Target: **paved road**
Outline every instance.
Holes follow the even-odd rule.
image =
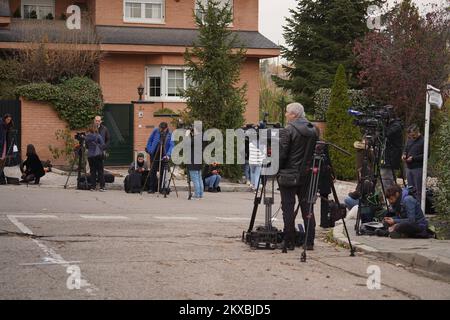
[[[26,186],[1,186],[0,194],[0,299],[342,299],[450,299],[450,284],[428,278],[411,270],[359,253],[353,258],[348,256],[348,251],[325,241],[327,232],[319,230],[315,251],[309,253],[307,263],[299,262],[300,249],[283,254],[278,250],[273,251],[253,250],[241,242],[241,232],[248,227],[253,197],[250,193],[207,194],[207,198],[201,201],[187,201],[183,192],[178,200],[173,193],[166,199],[152,195],[129,195],[119,191],[109,191],[105,193]],[[381,271],[381,290],[369,290],[366,285],[368,266],[377,265]],[[76,276],[78,269],[81,274],[80,289],[76,289]],[[262,224],[264,212],[261,207],[257,220]],[[281,213],[274,225],[282,227]]]

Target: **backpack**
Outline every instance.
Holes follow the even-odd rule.
[[[131,173],[125,177],[124,184],[124,189],[126,193],[140,193],[142,189],[142,184],[141,180],[142,176],[140,173]]]

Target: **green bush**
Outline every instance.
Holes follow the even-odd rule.
[[[448,143],[450,140],[450,119],[447,119],[441,126],[436,138],[438,139],[437,158],[436,171],[439,172],[438,179],[437,189],[436,194],[436,203],[435,205],[438,212],[443,215],[450,216],[450,148],[448,147]]]
[[[314,96],[314,102],[315,106],[314,111],[315,112],[314,116],[315,120],[322,121],[326,121],[326,115],[328,108],[330,104],[331,96],[331,89],[327,88],[324,88],[317,91]],[[350,106],[355,109],[361,111],[367,110],[371,104],[371,102],[367,96],[364,90],[356,90],[352,89],[348,91],[348,95],[351,102]]]
[[[353,118],[349,115],[347,111],[351,104],[349,97],[346,77],[343,65],[339,65],[331,93],[330,106],[327,111],[326,115],[327,123],[327,128],[325,132],[325,139],[341,147],[351,153],[353,156],[347,156],[331,148],[330,154],[334,170],[338,179],[347,180],[351,180],[356,178],[356,172],[355,167],[356,155],[353,147],[354,141],[360,139],[360,133],[358,128],[353,125]]]
[[[95,82],[88,78],[82,77],[75,77],[64,81],[60,84],[54,85],[47,83],[34,83],[18,87],[15,92],[15,94],[31,101],[40,101],[50,103],[56,110],[60,118],[67,122],[71,130],[86,128],[92,121],[95,116],[100,113],[103,106],[102,95],[100,86]]]

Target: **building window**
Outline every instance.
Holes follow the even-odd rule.
[[[23,0],[21,3],[22,17],[25,19],[54,19],[55,13],[55,4],[54,0]]]
[[[149,96],[152,97],[160,97],[161,95],[161,77],[149,77]]]
[[[146,68],[146,95],[148,100],[155,101],[164,101],[183,102],[184,100],[181,94],[180,90],[184,90],[188,88],[191,82],[189,80],[186,75],[186,68],[182,67],[158,66],[150,66]]]
[[[165,0],[124,0],[124,22],[147,23],[164,23]]]
[[[227,4],[225,3],[229,3],[232,11],[233,13],[233,0],[215,0],[219,2],[221,7],[223,7]],[[195,5],[195,13],[197,17],[201,17],[203,21],[203,16],[199,6],[198,7],[197,0],[196,0]],[[206,9],[207,6],[208,0],[200,0],[200,1]]]

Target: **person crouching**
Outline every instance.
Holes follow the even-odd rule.
[[[35,184],[39,184],[40,178],[44,176],[45,172],[42,163],[39,158],[36,152],[34,145],[28,144],[26,153],[27,159],[22,163],[20,167],[22,174],[22,178],[21,183],[29,183],[34,182]]]

